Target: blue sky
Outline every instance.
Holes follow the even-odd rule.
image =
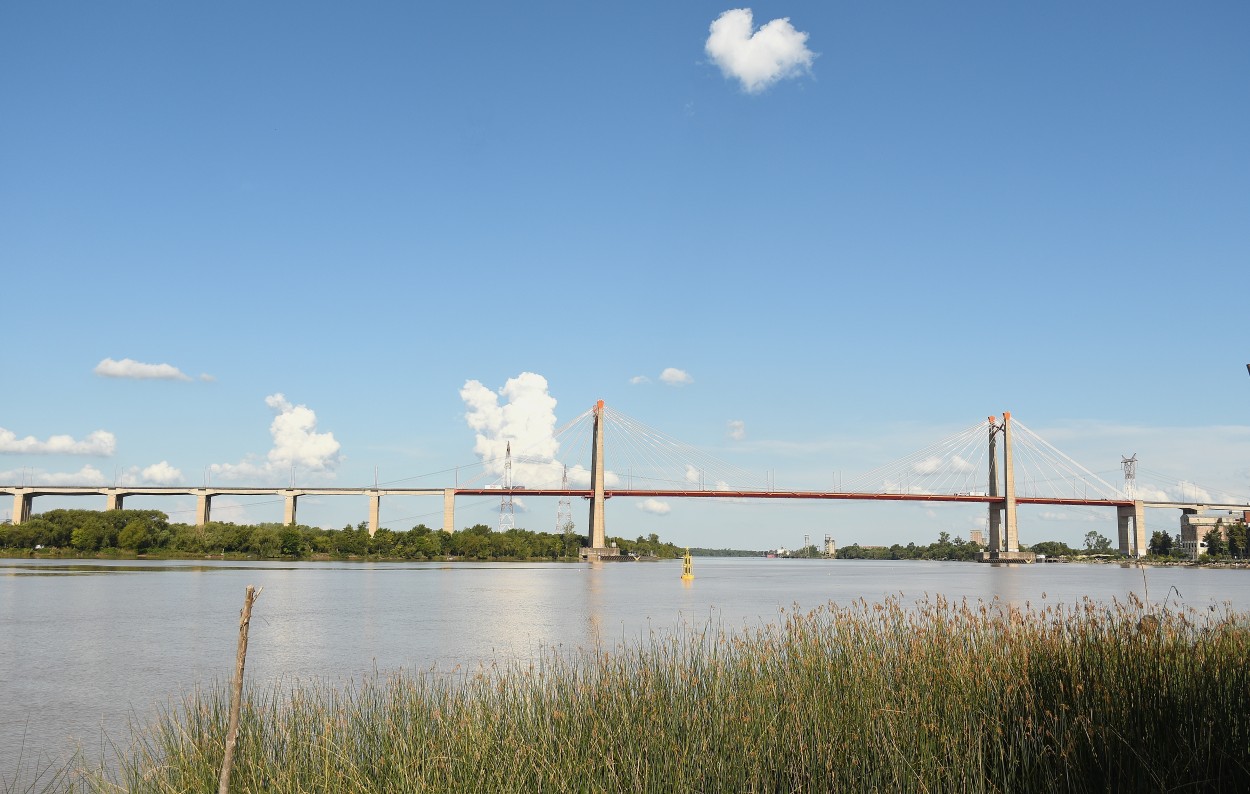
[[[819,487],[900,457],[1004,409],[1107,479],[1116,479],[1120,456],[1137,452],[1140,480],[1165,492],[1183,480],[1213,491],[1250,495],[1250,348],[1241,315],[1250,280],[1250,9],[1243,3],[754,3],[752,32],[775,20],[776,80],[757,84],[722,68],[707,49],[711,25],[734,6],[704,2],[607,4],[149,4],[8,4],[0,12],[0,247],[7,340],[0,413],[0,481],[86,478],[287,482],[288,452],[300,484],[366,485],[473,464],[475,440],[460,391],[472,380],[495,392],[525,372],[543,376],[560,424],[604,398],[615,409],[789,488]],[[651,532],[690,545],[796,546],[804,532],[848,542],[928,541],[942,530],[965,534],[981,512],[856,505],[739,506],[674,503],[665,516],[611,503],[609,534]],[[1023,514],[1022,539],[1078,539],[1091,527],[1111,534],[1113,518]],[[330,527],[365,518],[363,504],[305,501],[300,518]],[[394,528],[442,523],[439,504],[384,504],[383,521]],[[531,500],[517,524],[540,530],[554,525],[555,500]],[[498,507],[466,498],[457,523],[493,522]],[[220,513],[241,520],[280,520],[280,503]],[[730,36],[724,63],[769,72]],[[186,379],[102,376],[161,373],[104,361],[175,367]],[[658,378],[667,367],[685,371],[691,382],[669,386]],[[1150,528],[1175,528],[1175,514],[1161,513]],[[151,503],[185,520],[186,504]]]

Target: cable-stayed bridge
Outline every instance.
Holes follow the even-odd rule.
[[[284,523],[296,524],[298,500],[304,496],[367,496],[370,533],[378,529],[381,500],[387,496],[443,496],[443,530],[454,529],[456,496],[501,497],[502,511],[510,507],[514,495],[569,498],[580,497],[589,501],[587,523],[589,544],[582,556],[589,561],[616,555],[606,544],[606,501],[611,498],[769,500],[962,503],[986,505],[989,544],[983,558],[988,561],[1026,561],[1032,557],[1019,549],[1019,505],[1052,505],[1114,509],[1120,552],[1133,557],[1146,554],[1145,508],[1174,508],[1195,513],[1205,509],[1250,511],[1250,499],[1191,501],[1142,500],[1135,495],[1131,476],[1118,488],[1072,459],[1008,413],[978,423],[900,459],[853,478],[830,490],[777,489],[768,477],[731,464],[599,403],[551,434],[538,433],[530,451],[523,438],[503,439],[506,455],[477,461],[474,476],[450,486],[414,488],[400,486],[401,481],[367,487],[211,487],[98,485],[64,486],[31,484],[0,486],[0,492],[14,496],[13,524],[29,521],[36,496],[105,495],[105,509],[121,509],[125,498],[133,496],[195,496],[197,525],[209,523],[214,496],[276,496],[285,502]]]

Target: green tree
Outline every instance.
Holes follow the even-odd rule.
[[[71,543],[76,550],[87,552],[95,552],[101,549],[116,546],[117,533],[111,522],[103,518],[99,513],[88,517],[71,532]]]
[[[1030,545],[1029,550],[1037,554],[1041,554],[1047,557],[1055,557],[1070,556],[1076,552],[1065,543],[1057,541],[1043,541]]]
[[[1228,555],[1228,546],[1223,536],[1223,528],[1218,522],[1216,526],[1205,534],[1204,540],[1207,545],[1207,554],[1212,557],[1222,557]]]
[[[1247,535],[1247,524],[1243,521],[1238,521],[1227,528],[1227,536],[1228,552],[1229,556],[1236,558],[1244,558],[1248,556],[1247,551],[1247,544],[1250,539]]]
[[[1106,553],[1112,551],[1112,545],[1110,540],[1096,531],[1092,530],[1086,533],[1084,540],[1085,549],[1089,553]]]
[[[153,543],[154,535],[148,523],[141,519],[133,519],[121,531],[118,538],[118,546],[127,549],[132,549],[138,552],[146,551]]]

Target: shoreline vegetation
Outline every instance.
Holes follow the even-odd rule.
[[[165,513],[154,510],[55,510],[37,515],[19,525],[0,525],[0,555],[17,557],[124,559],[189,559],[354,560],[387,561],[425,560],[534,561],[576,560],[587,538],[573,533],[562,534],[513,529],[501,534],[482,524],[448,533],[419,524],[407,532],[381,528],[371,537],[365,522],[338,530],[271,523],[252,525],[212,522],[202,526],[169,523]],[[624,554],[670,559],[682,556],[685,551],[653,534],[632,539],[613,537],[606,539]]]
[[[950,603],[940,598],[906,607],[899,599],[782,612],[779,622],[736,630],[710,625],[579,652],[544,651],[530,663],[485,666],[473,670],[379,673],[345,685],[299,682],[284,687],[246,689],[233,775],[238,790],[301,792],[339,791],[1111,791],[1250,790],[1250,615],[1160,608],[1130,597],[1125,603],[1017,608],[998,601]],[[118,759],[76,759],[57,782],[80,791],[212,791],[222,760],[229,696],[224,686],[193,691],[117,747]]]

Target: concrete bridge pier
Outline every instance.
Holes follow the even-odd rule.
[[[119,490],[115,489],[106,489],[105,493],[106,497],[106,510],[123,510],[123,502],[125,494]]]
[[[1145,535],[1144,503],[1138,499],[1130,506],[1117,506],[1117,515],[1119,551],[1126,556],[1141,557],[1145,556],[1147,552],[1147,546]],[[1132,526],[1131,532],[1129,526],[1131,520]]]
[[[205,488],[195,489],[194,492],[197,497],[196,520],[196,526],[204,526],[211,521],[211,506],[212,494]]]
[[[444,489],[444,499],[443,524],[442,530],[446,533],[450,534],[454,532],[454,509],[455,489]]]
[[[379,520],[380,516],[380,505],[381,495],[376,490],[369,493],[369,534],[372,538],[376,533],[380,524]]]
[[[300,494],[289,489],[284,495],[285,499],[284,512],[284,525],[291,526],[297,524],[297,501]]]
[[[10,522],[14,525],[19,525],[29,520],[32,511],[33,499],[33,494],[28,492],[23,489],[17,489],[14,494],[14,505]]]

